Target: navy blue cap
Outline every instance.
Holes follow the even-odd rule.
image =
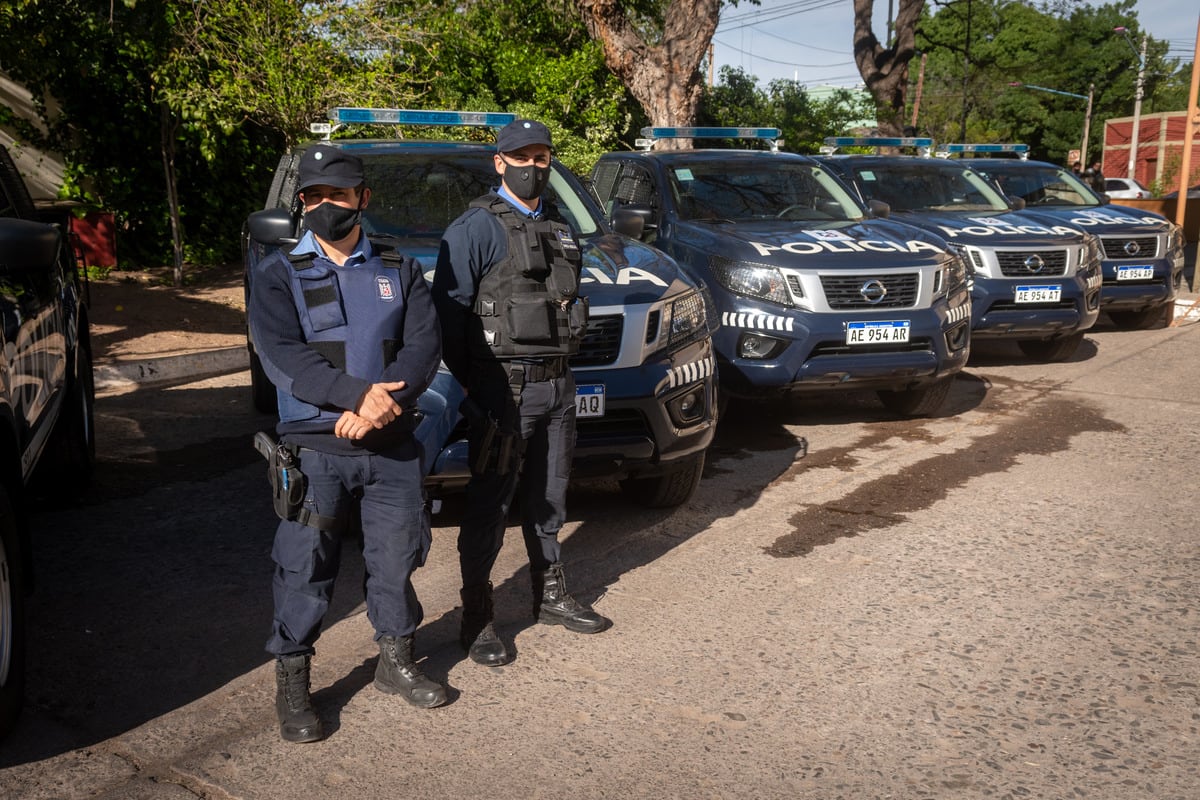
[[[338,188],[352,188],[361,185],[364,181],[363,165],[361,159],[340,149],[326,145],[316,145],[309,148],[303,153],[298,169],[298,192],[315,185],[326,185]]]
[[[549,131],[545,125],[537,121],[525,119],[517,119],[502,128],[497,135],[497,150],[502,153],[515,151],[532,144],[542,144],[548,147],[553,147]]]

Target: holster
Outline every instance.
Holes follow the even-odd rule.
[[[468,396],[461,401],[460,410],[470,427],[472,439],[476,439],[479,443],[470,466],[473,474],[481,475],[490,471],[503,475],[513,468],[513,452],[517,435],[511,432],[502,431],[493,415]]]
[[[339,532],[341,527],[338,519],[317,514],[304,507],[306,492],[306,479],[298,464],[298,449],[293,445],[280,441],[270,431],[260,431],[255,434],[254,447],[268,461],[268,478],[272,491],[272,501],[275,512],[282,520],[298,522],[303,525],[333,532]]]

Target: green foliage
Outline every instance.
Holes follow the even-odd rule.
[[[1015,141],[1028,143],[1035,158],[1065,162],[1068,150],[1080,148],[1089,92],[1093,90],[1093,107],[1087,152],[1094,155],[1101,146],[1105,119],[1132,115],[1139,58],[1126,40],[1112,29],[1126,25],[1134,42],[1140,45],[1135,0],[1125,0],[1096,7],[1074,2],[1037,7],[998,0],[950,0],[925,16],[918,28],[917,47],[928,55],[918,129],[940,141]],[[1185,108],[1180,64],[1165,60],[1167,44],[1151,40],[1148,47],[1143,114]]]
[[[740,68],[725,66],[720,69],[717,85],[706,88],[698,110],[696,124],[706,126],[779,127],[784,143],[783,149],[793,152],[816,153],[825,137],[842,134],[855,121],[872,116],[873,104],[868,96],[845,90],[835,91],[829,98],[814,100],[804,86],[789,80],[775,80],[764,90],[758,87],[756,78]]]

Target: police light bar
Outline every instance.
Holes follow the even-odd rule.
[[[909,147],[916,148],[922,156],[928,156],[933,147],[933,139],[926,137],[888,137],[867,136],[863,137],[828,137],[824,139],[824,144],[835,148],[848,147]]]
[[[739,138],[773,140],[779,137],[781,131],[777,128],[719,127],[647,127],[640,130],[641,136],[654,139],[689,138]]]
[[[328,118],[334,123],[341,125],[354,123],[361,124],[397,124],[420,125],[475,126],[500,128],[517,119],[517,114],[502,112],[457,112],[451,111],[340,107],[328,109]]]
[[[1023,161],[1028,158],[1029,146],[1024,144],[1001,143],[997,144],[971,143],[950,143],[937,146],[937,156],[944,158],[957,154],[969,153],[976,154],[987,154],[1006,153],[1017,154]]]

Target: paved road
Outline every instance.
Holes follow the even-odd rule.
[[[104,398],[99,407],[105,470],[84,507],[37,512],[41,589],[33,602],[31,712],[0,751],[0,797],[29,798],[475,797],[484,794],[539,798],[1194,798],[1200,795],[1197,495],[1200,488],[1200,325],[1137,332],[1093,331],[1071,364],[1033,365],[1006,346],[976,347],[971,366],[955,385],[953,416],[921,421],[891,420],[870,395],[730,411],[697,498],[674,512],[647,512],[624,504],[614,484],[576,486],[566,544],[573,587],[616,621],[613,630],[590,638],[531,624],[519,532],[511,532],[496,571],[500,630],[519,652],[514,664],[492,671],[465,661],[457,646],[456,504],[436,517],[434,552],[417,579],[427,618],[417,640],[429,673],[451,684],[452,704],[420,712],[370,686],[376,653],[360,599],[361,564],[351,546],[315,667],[316,697],[331,735],[322,743],[297,747],[279,741],[273,714],[273,675],[265,653],[271,518],[262,468],[246,442],[262,421],[249,411],[245,375]],[[800,435],[812,444],[808,458],[797,459]]]

